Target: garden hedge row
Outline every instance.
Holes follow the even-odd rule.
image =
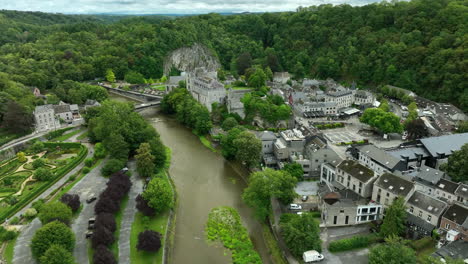
[[[355,249],[368,247],[371,244],[375,243],[381,239],[375,234],[371,234],[369,235],[360,235],[349,238],[347,238],[330,242],[328,248],[330,252],[337,252],[351,250]]]
[[[53,185],[69,172],[82,162],[85,158],[87,156],[88,150],[85,146],[78,143],[44,143],[48,147],[55,147],[59,146],[63,148],[74,148],[79,147],[80,151],[75,159],[64,167],[56,171],[56,176],[54,180],[44,185],[30,193],[28,197],[24,199],[22,199],[16,204],[12,206],[6,211],[0,215],[0,223],[3,223],[6,219],[10,217],[16,213],[28,204],[42,193]]]

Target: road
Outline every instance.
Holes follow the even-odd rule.
[[[31,264],[36,262],[33,258],[30,248],[30,244],[33,237],[37,229],[38,229],[42,226],[40,220],[36,218],[28,225],[23,227],[14,248],[14,252],[13,263],[18,264]],[[51,187],[45,191],[30,203],[14,215],[18,217],[24,213],[31,205],[35,200],[42,199],[48,196],[55,190],[59,188],[68,180],[70,176],[76,173],[84,166],[83,162],[76,167]],[[87,157],[91,157],[93,148],[91,145],[87,145],[89,151],[88,152]]]
[[[329,228],[322,228],[320,236],[322,241],[322,253],[324,256],[324,260],[320,263],[331,264],[345,264],[349,263],[362,264],[368,264],[368,257],[369,249],[367,248],[344,252],[338,253],[333,254],[328,251],[328,245],[331,241],[350,237],[361,234],[367,234],[369,229],[368,225],[362,225],[358,226],[341,227]]]
[[[130,171],[132,172],[131,182],[132,180],[132,186],[129,192],[129,199],[127,203],[126,208],[124,208],[120,229],[120,234],[118,239],[119,245],[119,259],[118,263],[130,263],[130,243],[131,227],[134,220],[135,214],[137,212],[135,199],[137,195],[143,191],[143,180],[138,175],[136,171],[136,165],[134,160],[128,163]],[[81,261],[77,263],[82,263]]]
[[[88,263],[87,245],[87,240],[85,237],[85,233],[88,228],[88,220],[94,216],[94,206],[96,202],[90,204],[86,203],[86,199],[92,194],[99,195],[104,190],[108,178],[102,177],[100,171],[105,163],[104,159],[97,167],[92,170],[78,183],[70,190],[70,193],[75,193],[80,195],[80,199],[83,205],[82,211],[79,215],[73,222],[71,227],[76,236],[76,244],[73,253],[77,263],[84,264]]]

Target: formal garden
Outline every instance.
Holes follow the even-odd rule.
[[[37,142],[23,152],[18,152],[16,157],[5,161],[0,164],[0,223],[15,213],[40,194],[51,186],[80,163],[86,157],[87,151],[86,147],[78,143],[67,143]]]

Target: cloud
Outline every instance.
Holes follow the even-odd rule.
[[[187,0],[0,0],[0,7],[4,9],[30,11],[55,12],[64,13],[116,13],[139,14],[163,14],[186,13],[230,12],[266,12],[289,11],[295,10],[298,6],[307,6],[325,4],[339,4],[362,5],[378,1],[376,0],[258,0],[254,1],[244,0],[197,0],[193,1]]]

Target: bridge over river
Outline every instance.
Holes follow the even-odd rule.
[[[143,93],[132,91],[128,91],[116,88],[114,88],[108,85],[103,84],[99,85],[107,89],[110,93],[115,94],[132,100],[142,103],[140,104],[136,104],[135,107],[135,111],[140,111],[144,109],[156,106],[159,106],[161,101],[163,98],[162,96]]]

